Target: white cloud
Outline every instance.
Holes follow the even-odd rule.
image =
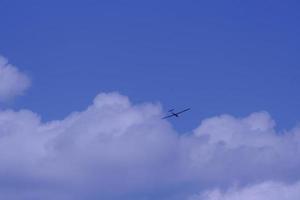
[[[275,182],[270,181],[241,188],[234,187],[225,192],[218,190],[207,191],[200,195],[191,197],[189,200],[300,200],[300,182],[292,184],[288,184]]]
[[[30,80],[25,74],[21,72],[14,66],[8,63],[7,59],[3,58],[5,57],[0,56],[0,101],[5,101],[19,95],[22,95],[26,89],[30,86]]]
[[[161,120],[161,109],[159,105],[148,103],[140,105],[132,105],[128,98],[117,93],[102,93],[95,98],[93,103],[85,111],[72,113],[63,120],[42,123],[38,115],[28,110],[14,111],[8,110],[0,112],[0,198],[11,199],[80,199],[130,199],[134,200],[147,199],[179,199],[186,198],[192,194],[199,193],[215,188],[225,189],[230,188],[233,184],[250,185],[271,180],[288,181],[292,182],[300,180],[300,133],[298,129],[279,135],[274,129],[275,123],[266,112],[254,113],[247,117],[239,119],[228,115],[224,115],[204,120],[194,132],[184,135],[177,133],[166,120]]]
[[[252,113],[249,117],[242,119],[237,119],[229,115],[224,115],[205,120],[202,123],[200,127],[195,130],[195,136],[201,136],[205,135],[209,136],[209,143],[214,144],[223,143],[227,147],[233,149],[241,146],[254,147],[262,147],[273,144],[277,138],[274,130],[275,122],[271,118],[267,112],[262,112],[258,113]]]

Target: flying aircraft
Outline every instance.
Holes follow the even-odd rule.
[[[168,112],[172,114],[170,115],[168,115],[162,118],[163,119],[169,118],[172,117],[179,117],[179,113],[180,114],[189,110],[190,110],[190,108],[186,108],[188,109],[185,109],[179,112],[174,112],[174,109],[169,110]]]

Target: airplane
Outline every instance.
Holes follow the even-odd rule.
[[[190,108],[186,108],[188,109],[185,109],[179,112],[176,113],[175,114],[174,109],[169,110],[168,112],[172,113],[170,114],[172,115],[168,115],[162,118],[163,119],[169,118],[172,117],[179,117],[179,113],[180,114],[189,110],[190,110]]]

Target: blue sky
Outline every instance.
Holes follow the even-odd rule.
[[[238,116],[244,116],[254,111],[266,110],[274,117],[281,129],[290,128],[300,120],[300,97],[296,89],[300,83],[299,52],[300,34],[299,17],[299,2],[295,1],[187,1],[183,2],[179,1],[71,1],[20,1],[2,0],[0,17],[2,26],[0,52],[17,66],[28,73],[33,80],[33,86],[28,93],[13,104],[14,108],[29,108],[41,114],[44,120],[62,118],[72,111],[84,109],[97,93],[103,91],[118,91],[130,97],[134,102],[153,101],[160,101],[165,108],[182,108],[188,106],[194,109],[176,126],[183,130],[192,128],[203,118],[225,113],[229,113]]]
[[[73,200],[99,199],[114,200],[122,199],[135,200],[234,200],[238,196],[240,200],[298,200],[300,196],[300,95],[298,89],[300,82],[300,23],[300,3],[296,1],[236,1],[66,1],[0,0],[0,199],[14,200],[18,199]],[[193,108],[180,118],[160,119],[166,110],[173,108],[180,110],[187,107]],[[158,101],[163,107],[164,111],[157,105]]]

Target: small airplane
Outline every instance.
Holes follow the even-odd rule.
[[[183,110],[179,112],[176,112],[175,114],[174,109],[169,110],[168,112],[172,113],[170,114],[172,115],[168,115],[162,118],[163,119],[169,118],[172,117],[179,117],[179,113],[180,114],[189,110],[191,109],[189,108]]]

